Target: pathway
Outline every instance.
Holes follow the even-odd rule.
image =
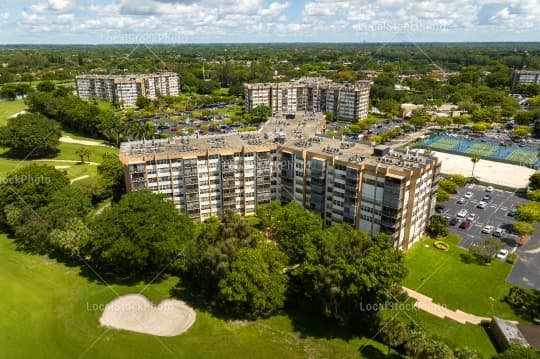
[[[454,311],[447,308],[439,304],[433,303],[433,299],[415,291],[405,287],[402,287],[408,295],[416,300],[415,306],[418,308],[423,310],[442,319],[447,318],[454,320],[462,324],[470,323],[475,325],[479,324],[483,321],[489,321],[492,319],[485,317],[481,317],[471,314],[463,312],[459,310]]]
[[[78,177],[70,180],[70,183],[75,183],[73,182],[79,181],[84,179],[89,178],[89,175],[85,175]]]

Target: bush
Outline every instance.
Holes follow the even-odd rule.
[[[506,262],[510,264],[514,264],[517,259],[517,255],[516,253],[512,253],[507,257]]]
[[[540,203],[532,202],[527,204],[519,206],[517,210],[516,218],[520,221],[528,222],[531,223],[536,222],[540,220]]]
[[[434,247],[440,250],[447,251],[449,250],[449,246],[446,242],[440,241],[435,241],[434,243]]]
[[[440,188],[439,189],[437,193],[437,196],[436,201],[440,203],[440,202],[444,202],[449,200],[449,194],[444,189]]]
[[[447,193],[451,193],[453,194],[457,193],[458,187],[456,183],[448,179],[443,179],[440,183],[439,185],[441,189],[445,190]]]
[[[445,178],[448,180],[453,182],[458,186],[462,187],[466,185],[467,180],[466,179],[463,175],[457,174],[450,174]]]
[[[540,189],[538,189],[536,190],[528,191],[527,194],[527,199],[531,201],[540,201]]]
[[[526,235],[534,233],[535,229],[534,227],[531,223],[520,221],[513,223],[513,230],[517,233],[521,235]]]

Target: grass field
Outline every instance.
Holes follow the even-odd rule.
[[[522,162],[531,164],[537,161],[537,154],[529,151],[515,150],[507,156],[506,159],[511,161],[518,162]]]
[[[459,144],[459,140],[455,139],[446,138],[442,138],[432,143],[429,147],[439,149],[448,150],[452,150],[455,146]]]
[[[0,357],[14,359],[20,358],[49,359],[85,358],[105,358],[109,359],[134,358],[142,359],[171,358],[209,359],[216,358],[351,358],[383,358],[387,348],[375,342],[354,337],[343,339],[331,333],[324,335],[313,335],[295,330],[295,323],[286,316],[277,316],[269,319],[250,322],[227,322],[197,309],[197,321],[188,332],[178,337],[162,338],[122,331],[109,330],[99,327],[98,320],[104,305],[120,294],[135,293],[145,289],[143,284],[128,286],[115,285],[110,288],[79,276],[77,267],[68,267],[46,257],[21,253],[14,250],[14,246],[4,235],[0,235],[0,294],[0,334]],[[170,290],[179,280],[172,277],[151,285],[143,293],[155,303],[168,297]],[[363,355],[357,350],[364,345]],[[324,332],[326,328],[320,327],[317,332]]]
[[[521,320],[503,299],[512,286],[505,281],[511,269],[511,265],[497,260],[493,261],[490,266],[481,266],[477,264],[468,264],[462,261],[461,256],[467,251],[456,246],[460,238],[449,240],[450,250],[445,252],[434,248],[432,240],[425,240],[413,247],[406,255],[406,265],[409,271],[408,275],[403,284],[407,287],[433,298],[434,302],[445,305],[450,309],[457,309],[480,316],[489,317],[494,315],[511,320]]]
[[[494,146],[485,144],[474,144],[466,150],[466,153],[473,154],[481,156],[490,156],[495,150]]]
[[[0,102],[0,126],[5,126],[7,123],[7,119],[15,114],[25,110],[26,106],[24,103],[24,100],[16,100],[13,101]]]

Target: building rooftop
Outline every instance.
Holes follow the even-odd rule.
[[[179,76],[175,73],[171,72],[159,72],[161,73],[139,74],[85,74],[77,75],[75,79],[84,79],[88,78],[95,79],[104,79],[125,80],[150,77],[167,76]]]
[[[322,158],[357,164],[368,164],[405,169],[421,168],[436,159],[431,155],[405,150],[394,149],[388,146],[380,146],[374,147],[370,144],[349,140],[343,137],[331,137],[324,135],[326,121],[323,113],[296,113],[294,120],[279,116],[269,119],[258,131],[239,134],[224,134],[208,136],[186,136],[167,139],[125,142],[121,144],[120,157],[125,163],[142,161],[155,155],[164,155],[164,157],[185,157],[216,153],[224,154],[238,152],[242,150],[255,152],[276,149],[288,152],[306,151]]]
[[[505,338],[508,343],[512,345],[513,344],[525,346],[529,346],[529,343],[520,330],[518,326],[514,323],[497,317],[492,318],[493,323],[497,326]]]

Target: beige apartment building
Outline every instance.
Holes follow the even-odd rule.
[[[260,131],[242,135],[233,134],[210,137],[179,138],[163,140],[128,142],[121,145],[120,157],[125,167],[125,178],[128,191],[147,189],[162,194],[192,219],[200,221],[212,216],[218,216],[229,209],[244,216],[255,215],[256,206],[280,199],[284,204],[293,201],[321,215],[325,225],[344,222],[373,235],[382,232],[390,234],[396,247],[405,250],[421,237],[434,210],[441,165],[436,157],[411,151],[403,151],[384,146],[377,147],[335,139],[324,136],[325,118],[321,113],[298,113],[293,120],[280,117],[270,119]]]
[[[248,84],[244,85],[245,90],[246,108],[248,112],[260,105],[269,106],[274,114],[293,114],[300,111],[328,112],[343,120],[367,119],[369,107],[369,95],[371,83],[367,81],[359,81],[355,84],[345,83],[336,83],[326,78],[306,77],[290,82],[262,83]]]
[[[142,96],[152,99],[156,99],[159,95],[168,96],[178,96],[179,92],[179,79],[177,74],[169,72],[164,73],[141,75],[81,75],[76,77],[76,86],[78,95],[85,100],[92,98],[99,98],[120,104],[123,107],[134,107],[136,103],[137,97]]]

